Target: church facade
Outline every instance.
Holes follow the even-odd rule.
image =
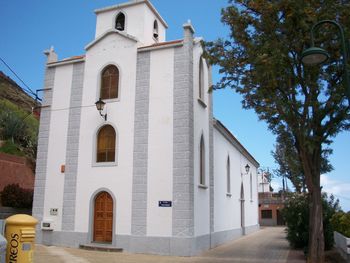
[[[189,21],[183,25],[183,40],[165,41],[167,24],[154,7],[148,0],[135,0],[113,6],[95,10],[97,18],[95,39],[85,47],[85,55],[59,60],[53,49],[46,51],[47,58],[44,96],[40,124],[33,210],[33,214],[40,222],[37,233],[37,242],[49,245],[78,247],[82,245],[101,244],[131,252],[190,256],[258,229],[258,192],[257,173],[258,163],[221,122],[213,118],[212,93],[208,92],[211,82],[211,69],[202,55],[201,38],[194,37],[195,30]]]

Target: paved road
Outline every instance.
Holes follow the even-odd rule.
[[[52,246],[48,247],[37,244],[34,255],[34,263],[59,263],[66,262],[89,263],[149,263],[153,262],[162,263],[226,263],[230,262],[245,263],[258,263],[262,262],[271,263],[280,263],[291,262],[295,263],[306,262],[302,260],[291,260],[291,256],[288,257],[290,251],[285,237],[284,228],[277,227],[275,228],[264,228],[259,231],[208,251],[196,257],[173,257],[137,254],[117,253],[113,253],[89,251],[79,249],[63,248]]]

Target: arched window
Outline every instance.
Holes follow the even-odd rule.
[[[200,141],[200,176],[199,180],[201,185],[205,185],[205,148],[203,135],[202,134]]]
[[[119,75],[119,71],[117,67],[113,65],[109,65],[102,71],[101,78],[101,83],[100,98],[103,99],[107,99],[118,98],[118,93]]]
[[[115,153],[116,137],[116,133],[114,129],[111,125],[104,125],[99,131],[97,137],[97,153],[96,162],[115,162]]]
[[[119,31],[124,31],[125,27],[125,15],[123,13],[119,13],[116,18],[115,28]]]
[[[203,60],[201,56],[199,63],[199,98],[203,100],[204,98],[204,73]]]
[[[227,172],[226,170],[227,174],[227,192],[228,194],[231,193],[231,185],[230,170],[230,159],[228,155],[226,167]]]
[[[158,24],[157,20],[155,20],[153,26],[153,37],[156,39],[158,39],[159,34],[158,31]]]

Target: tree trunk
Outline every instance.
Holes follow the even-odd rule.
[[[305,179],[309,194],[309,235],[308,248],[307,263],[324,263],[324,241],[323,220],[323,216],[322,197],[320,183],[320,176],[321,150],[321,144],[319,147],[315,147],[312,152],[308,152],[304,144],[299,141],[298,148],[299,153],[303,168]]]
[[[313,187],[312,191],[309,191],[309,215],[310,213],[309,222],[309,237],[308,252],[308,256],[307,263],[324,263],[324,242],[323,219],[323,212],[321,191],[320,184],[320,180],[313,180]]]

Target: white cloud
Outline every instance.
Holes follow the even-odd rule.
[[[271,186],[274,190],[274,192],[277,192],[282,189],[282,184],[280,182],[272,180],[270,184]]]
[[[329,176],[322,174],[321,177],[321,184],[323,187],[323,189],[322,190],[328,193],[331,193],[335,195],[349,195],[350,191],[350,183],[345,183],[333,179]]]
[[[329,193],[327,194],[332,194],[337,198],[340,200],[340,204],[344,211],[350,211],[350,183],[345,183],[334,179],[327,175],[322,174],[321,177],[321,185],[323,186],[322,191]]]

